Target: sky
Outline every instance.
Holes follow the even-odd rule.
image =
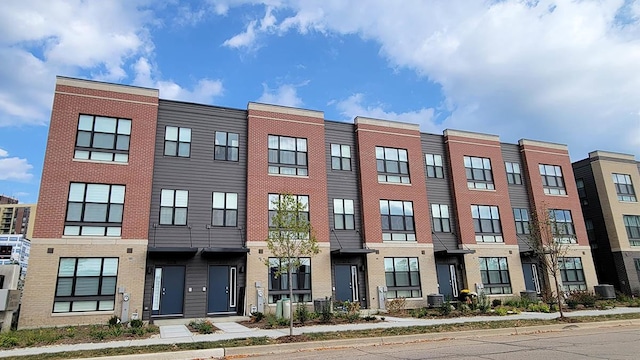
[[[361,116],[420,124],[422,132],[442,134],[444,128],[499,134],[501,141],[514,143],[523,138],[567,144],[573,161],[587,157],[590,151],[601,150],[634,154],[640,161],[640,0],[517,0],[413,0],[230,0],[184,1],[120,0],[98,1],[66,0],[1,0],[0,11],[0,194],[16,197],[23,203],[37,202],[56,75],[157,88],[162,98],[244,109],[250,100],[323,111],[327,120],[352,122],[354,117]]]

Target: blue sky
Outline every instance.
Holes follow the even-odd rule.
[[[448,1],[406,0],[400,3],[383,0],[235,0],[181,1],[121,0],[99,1],[65,0],[0,0],[0,107],[0,194],[18,197],[23,202],[36,202],[40,180],[56,74],[68,76],[157,88],[161,97],[244,109],[250,100],[324,111],[327,119],[345,121],[361,116],[417,123],[424,132],[440,133],[447,128],[498,134],[505,143],[525,138],[568,144],[573,161],[596,149],[634,154],[640,160],[640,1],[452,0]]]

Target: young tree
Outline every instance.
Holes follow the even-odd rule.
[[[575,234],[572,223],[570,218],[566,219],[567,214],[562,210],[549,209],[545,203],[539,210],[532,213],[530,220],[530,233],[526,238],[526,242],[529,246],[547,275],[553,277],[555,288],[555,296],[560,315],[560,318],[564,318],[562,306],[562,297],[560,264],[570,248],[570,244],[575,243]]]
[[[300,197],[290,194],[281,194],[270,199],[271,203],[269,214],[269,222],[270,230],[266,243],[272,257],[277,259],[275,276],[279,277],[286,274],[288,286],[290,303],[290,335],[293,335],[293,276],[293,272],[301,266],[301,258],[319,254],[319,249],[315,235],[308,216],[308,201],[306,197]],[[268,258],[265,262],[268,268],[273,268],[274,264]]]

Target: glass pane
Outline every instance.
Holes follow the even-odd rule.
[[[224,209],[225,197],[225,193],[215,192],[213,194],[213,208],[220,209]]]
[[[74,276],[76,262],[76,258],[61,258],[60,261],[58,273],[58,276]]]
[[[345,214],[354,214],[354,205],[353,200],[350,200],[346,199],[348,200],[344,200],[344,210]]]
[[[392,215],[403,215],[404,213],[403,206],[403,202],[401,201],[389,201],[390,213]]]
[[[178,144],[178,156],[183,157],[189,157],[190,155],[190,143],[184,143],[182,142]]]
[[[112,185],[111,188],[110,202],[112,203],[123,204],[124,202],[125,190],[125,186],[117,185]]]
[[[384,258],[384,262],[385,272],[390,272],[394,271],[394,265],[393,258]]]
[[[212,212],[212,225],[217,226],[223,226],[224,224],[224,210],[215,210],[215,208]]]
[[[412,271],[419,271],[418,260],[417,258],[409,258],[409,269]]]
[[[478,206],[479,210],[480,218],[483,219],[490,219],[491,217],[491,210],[489,206]]]
[[[116,133],[116,119],[114,118],[98,117],[95,118],[95,123],[94,130],[98,132]]]
[[[432,204],[431,207],[432,212],[432,216],[435,218],[439,218],[441,217],[440,210],[440,205],[434,204]]]
[[[380,200],[380,213],[383,214],[389,214],[389,202],[385,200]]]
[[[104,279],[103,277],[102,285],[100,290],[100,294],[103,295],[113,295],[115,294],[116,286],[116,277],[105,277]]]
[[[104,301],[99,301],[99,304],[98,311],[110,311],[114,309],[114,301],[112,300],[102,300]]]
[[[115,204],[111,205],[109,211],[108,222],[118,223],[122,223],[123,213],[123,205],[119,205]]]
[[[340,145],[338,144],[331,144],[331,156],[339,157],[341,154]]]
[[[113,149],[114,147],[115,135],[109,134],[94,133],[93,142],[92,147],[96,148],[107,149]]]
[[[414,215],[413,214],[413,211],[412,202],[408,201],[404,201],[406,202],[403,202],[404,206],[404,211],[405,215],[410,216]]]
[[[80,227],[78,226],[65,226],[64,229],[63,235],[76,236],[80,234]]]
[[[82,205],[81,203],[70,203],[68,204],[66,220],[69,221],[81,221]]]
[[[408,260],[407,258],[394,258],[394,264],[395,270],[396,272],[401,271],[409,271],[409,267]]]
[[[79,120],[78,130],[82,130],[91,131],[93,127],[93,116],[85,115],[80,115]]]
[[[230,147],[229,149],[228,147],[228,153],[227,160],[232,161],[238,161],[239,153],[239,149],[234,147]]]
[[[121,229],[123,228],[116,226],[109,226],[111,227],[107,227],[106,236],[121,236]]]
[[[334,225],[336,229],[344,229],[345,227],[344,223],[344,219],[343,215],[334,215]]]
[[[98,204],[89,203],[85,204],[84,217],[84,221],[89,222],[106,222],[107,218],[107,204]]]
[[[175,193],[175,206],[178,207],[186,207],[188,203],[188,191],[182,190],[176,190]]]
[[[226,217],[225,222],[226,220],[226,226],[233,226],[231,227],[237,226],[237,211],[233,210],[227,210],[226,213]]]
[[[83,202],[84,198],[84,194],[85,184],[79,183],[71,183],[70,188],[69,197],[69,201],[82,202]]]
[[[351,156],[350,150],[350,146],[348,145],[341,145],[341,156],[346,158],[350,158]]]
[[[393,148],[385,148],[384,151],[385,155],[385,159],[388,160],[398,161],[398,150]]]
[[[307,140],[305,139],[297,139],[297,151],[304,152],[308,151],[307,150]]]
[[[70,302],[55,302],[53,312],[56,313],[65,312],[69,312],[70,310]]]
[[[399,150],[398,151],[398,156],[400,161],[407,162],[408,160],[407,150],[401,149]]]
[[[95,301],[74,301],[72,305],[72,312],[74,312],[95,311],[97,302]]]
[[[279,147],[279,137],[271,135],[269,135],[268,138],[268,148],[271,149],[278,149]]]
[[[162,207],[160,210],[160,224],[172,224],[173,218],[173,208],[169,207]]]
[[[103,266],[102,275],[105,276],[116,276],[118,271],[118,258],[105,258],[103,261]]]
[[[186,225],[187,219],[187,209],[185,208],[176,208],[175,211],[175,225]]]
[[[396,275],[396,286],[409,286],[410,284],[409,272],[397,272]]]
[[[164,155],[171,156],[176,156],[177,152],[177,143],[172,141],[165,141],[165,148]]]
[[[87,184],[86,199],[87,202],[107,203],[109,198],[109,194],[110,186],[101,184]]]
[[[90,144],[91,140],[91,135],[89,132],[85,132],[79,131],[77,135],[77,137],[76,146],[87,147],[88,147],[92,144]]]
[[[129,136],[127,135],[118,135],[117,138],[116,143],[116,147],[114,147],[118,150],[129,150]]]
[[[176,141],[178,141],[178,128],[176,127],[168,126],[166,127],[165,136],[165,140]]]
[[[338,157],[332,157],[332,169],[341,169],[341,161],[342,159]]]
[[[355,223],[354,216],[352,215],[345,215],[345,229],[351,230],[355,229]]]
[[[227,133],[225,132],[216,132],[215,135],[215,145],[227,145]]]
[[[341,199],[334,199],[334,213],[341,214],[343,214],[344,213],[343,200]]]
[[[342,169],[345,170],[351,170],[351,167],[350,158],[342,158]]]
[[[78,258],[77,272],[77,276],[99,276],[100,274],[102,263],[102,258]]]
[[[179,131],[179,141],[182,142],[190,142],[191,140],[191,129],[189,128],[180,128]]]
[[[74,158],[77,159],[89,159],[89,153],[88,151],[84,151],[76,150],[74,153]]]
[[[75,292],[74,295],[77,296],[84,296],[99,295],[98,291],[99,291],[99,277],[77,277],[76,280]]]
[[[162,191],[161,189],[161,206],[173,207],[174,203],[174,190],[163,189]]]
[[[118,134],[130,135],[131,131],[131,120],[121,119],[118,122],[118,131],[117,129]]]
[[[229,209],[236,209],[238,208],[237,203],[237,194],[235,193],[227,193],[226,196],[226,208]]]
[[[286,150],[295,151],[296,149],[296,143],[295,138],[287,137],[280,137],[280,149],[282,150]]]
[[[380,160],[383,159],[384,159],[384,148],[380,147],[376,147],[376,159]]]
[[[239,147],[239,135],[235,133],[228,133],[228,145],[234,147]]]

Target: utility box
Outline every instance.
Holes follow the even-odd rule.
[[[604,299],[615,299],[616,297],[615,290],[613,285],[604,284],[594,285],[594,290],[597,295]]]
[[[17,310],[20,302],[21,290],[0,289],[0,311],[13,311]]]
[[[530,301],[537,301],[538,299],[536,291],[530,290],[520,291],[520,295],[522,299],[526,299]]]
[[[442,306],[444,302],[444,295],[442,294],[430,294],[428,295],[427,296],[427,303],[428,307],[433,308]]]

